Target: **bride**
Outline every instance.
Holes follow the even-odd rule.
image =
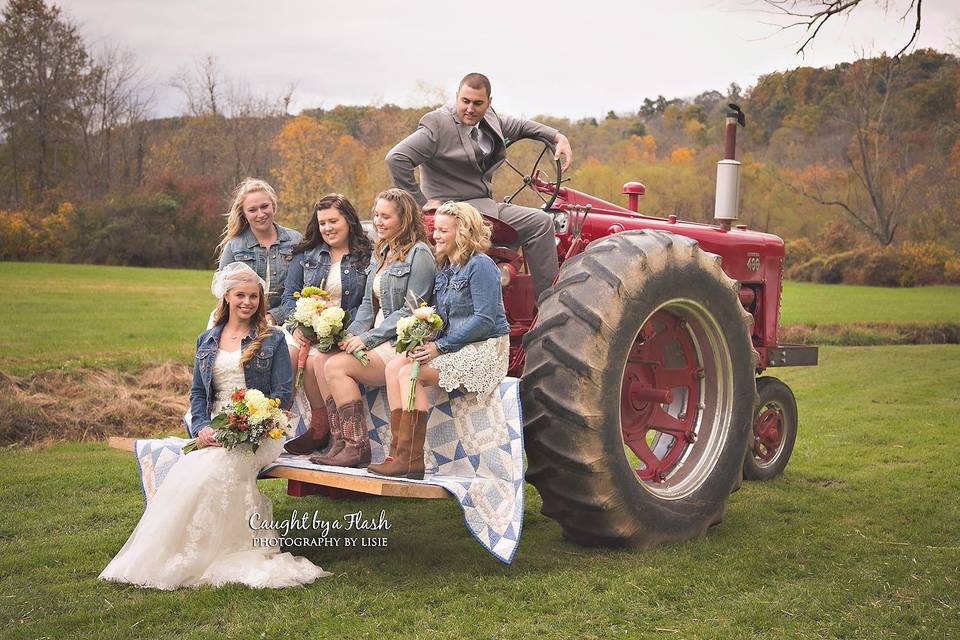
[[[198,337],[191,397],[192,431],[204,448],[181,457],[166,476],[125,545],[98,578],[162,589],[240,583],[259,588],[274,588],[306,584],[330,574],[307,559],[280,552],[275,544],[263,544],[278,536],[272,529],[251,529],[250,522],[273,522],[271,501],[260,493],[255,482],[259,470],[280,455],[282,439],[264,439],[255,454],[244,444],[227,451],[216,440],[209,419],[228,403],[234,388],[257,389],[289,406],[291,395],[291,367],[282,332],[267,325],[263,280],[246,264],[234,262],[215,274],[212,290],[219,299],[214,327]]]

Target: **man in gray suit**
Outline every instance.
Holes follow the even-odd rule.
[[[532,138],[550,145],[565,171],[573,158],[568,138],[553,128],[533,121],[497,114],[491,107],[490,81],[482,74],[470,73],[461,80],[454,106],[445,106],[422,116],[417,130],[394,147],[385,159],[395,185],[411,193],[421,207],[431,209],[448,200],[468,202],[485,215],[501,220],[517,231],[532,278],[534,292],[538,296],[551,285],[558,271],[558,261],[552,216],[541,210],[493,201],[491,181],[494,173],[506,158],[505,141]],[[414,169],[420,166],[420,185],[415,180]]]

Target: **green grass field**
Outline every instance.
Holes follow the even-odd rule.
[[[196,336],[205,326],[214,301],[209,289],[211,273],[204,271],[0,262],[0,277],[10,313],[7,322],[0,323],[0,369],[19,376],[62,366],[103,366],[131,368],[172,358],[187,363],[191,360]],[[783,324],[822,324],[856,322],[960,322],[960,287],[939,286],[910,289],[894,289],[787,282],[784,286],[782,316]]]
[[[891,288],[845,285],[832,285],[798,282],[786,282],[783,287],[781,320],[783,324],[806,324],[810,325],[841,324],[856,322],[871,323],[929,323],[960,322],[960,286],[934,286],[910,288]]]
[[[0,450],[0,627],[4,638],[437,638],[918,638],[960,638],[960,475],[956,471],[960,445],[957,416],[960,411],[960,345],[823,349],[820,367],[778,370],[798,395],[801,425],[795,455],[784,477],[768,483],[748,483],[732,496],[725,521],[701,540],[651,550],[613,551],[580,548],[563,542],[557,524],[539,514],[540,499],[530,486],[521,546],[511,567],[499,564],[468,536],[454,501],[377,500],[345,502],[286,497],[283,481],[262,481],[280,518],[306,509],[334,519],[359,509],[373,515],[384,509],[391,523],[386,550],[300,550],[336,575],[303,589],[259,591],[237,586],[166,593],[97,582],[96,577],[135,526],[143,507],[133,456],[98,445],[64,444],[46,450]]]

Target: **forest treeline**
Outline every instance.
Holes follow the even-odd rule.
[[[170,80],[183,96],[182,116],[150,118],[150,85],[143,79],[133,55],[116,46],[92,49],[61,10],[40,0],[10,0],[0,19],[0,260],[43,260],[168,267],[211,267],[231,189],[247,175],[268,178],[281,194],[280,222],[302,229],[314,201],[329,191],[343,192],[365,212],[375,192],[390,185],[383,159],[388,149],[414,129],[421,115],[437,105],[406,109],[394,105],[340,106],[289,113],[292,95],[263,96],[220,70],[214,57],[197,61]],[[567,133],[575,154],[570,186],[622,204],[621,186],[629,180],[646,184],[641,212],[706,222],[712,215],[716,161],[721,157],[723,117],[728,101],[740,104],[748,120],[738,139],[738,157],[744,164],[740,218],[751,227],[784,236],[788,244],[788,274],[800,279],[894,285],[960,280],[960,60],[948,53],[922,49],[896,59],[881,56],[824,68],[801,68],[762,76],[754,87],[706,91],[692,98],[638,97],[635,111],[573,121],[545,114],[534,117]],[[528,141],[510,150],[517,165],[530,165],[541,149]],[[517,188],[506,169],[496,179],[499,197]],[[508,98],[494,104],[509,112]]]

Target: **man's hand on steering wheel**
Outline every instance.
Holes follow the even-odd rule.
[[[561,170],[566,171],[572,162],[573,158],[572,150],[568,138],[563,134],[558,132],[555,139],[555,159],[560,160],[562,159]]]

